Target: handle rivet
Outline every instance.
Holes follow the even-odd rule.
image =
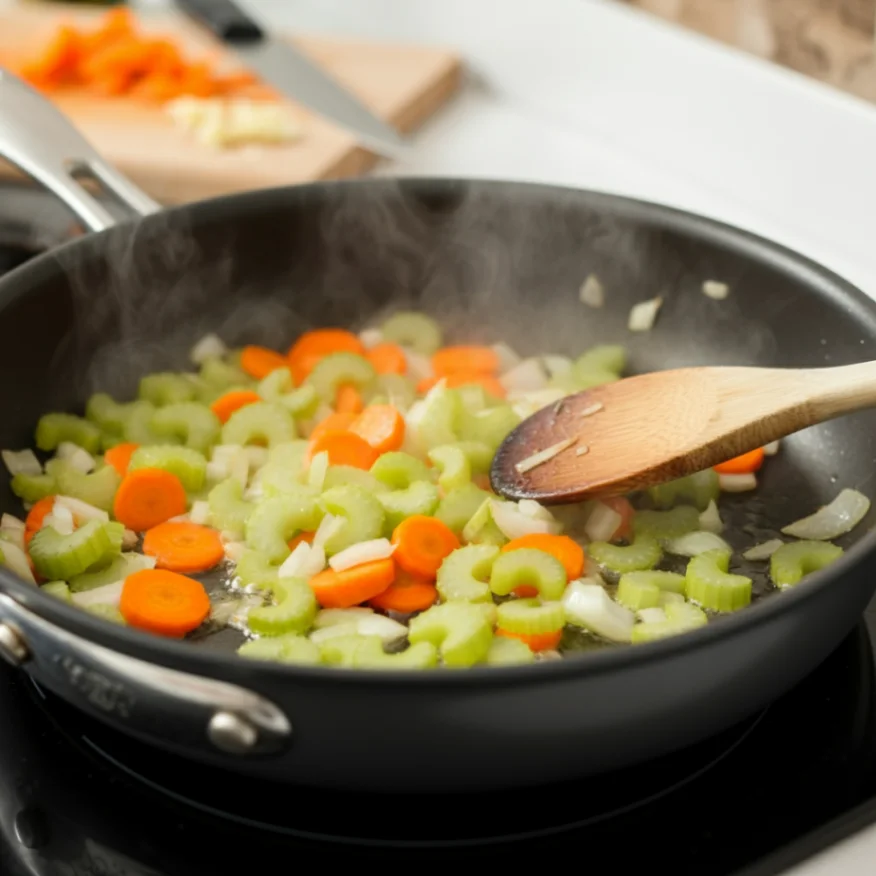
[[[234,754],[243,754],[251,751],[258,741],[258,731],[249,721],[237,714],[227,711],[218,711],[212,717],[208,726],[208,736],[211,742],[218,748],[226,752]]]
[[[0,622],[0,657],[14,667],[20,666],[29,658],[30,652],[21,634],[13,626]]]

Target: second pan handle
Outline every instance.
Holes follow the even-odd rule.
[[[45,187],[64,202],[91,231],[101,231],[117,224],[117,220],[74,178],[77,171],[93,175],[132,211],[141,216],[158,212],[161,207],[103,159],[93,146],[82,136],[69,119],[37,91],[4,68],[0,66],[0,155]]]

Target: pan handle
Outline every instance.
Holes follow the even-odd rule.
[[[0,67],[0,155],[44,186],[64,202],[91,231],[101,231],[116,225],[118,221],[77,181],[76,176],[93,176],[131,210],[141,216],[159,211],[161,207],[104,160],[94,148],[76,129],[67,117],[37,91],[4,68]]]
[[[5,594],[0,594],[0,656],[12,665],[25,667],[34,679],[69,702],[109,724],[152,743],[189,751],[207,746],[219,752],[236,755],[276,755],[289,748],[293,728],[284,713],[270,701],[241,687],[209,678],[192,675],[125,655],[85,640],[52,624]]]

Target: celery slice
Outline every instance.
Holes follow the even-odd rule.
[[[252,608],[248,615],[248,626],[254,632],[268,636],[275,636],[290,633],[307,633],[318,610],[317,601],[307,581],[302,578],[279,579],[272,589],[276,605]]]
[[[265,555],[256,551],[247,549],[243,552],[238,561],[234,572],[235,576],[240,579],[240,585],[245,588],[252,587],[263,590],[272,589],[276,586],[279,579],[279,567],[271,563]]]
[[[265,497],[273,497],[287,495],[310,498],[318,498],[320,493],[318,489],[301,481],[301,476],[290,469],[283,469],[269,463],[258,474],[256,480]]]
[[[264,554],[270,562],[281,563],[289,554],[288,542],[298,531],[315,531],[322,516],[318,501],[308,497],[287,495],[264,499],[255,506],[245,526],[246,542],[251,548]]]
[[[612,371],[591,366],[587,367],[574,364],[568,372],[556,375],[549,380],[549,388],[559,389],[567,394],[576,393],[588,389],[614,382],[620,379],[619,375]]]
[[[681,505],[671,510],[663,511],[645,510],[636,512],[633,518],[633,530],[636,536],[647,535],[662,543],[679,537],[693,531],[699,530],[699,515],[695,507],[687,505]]]
[[[175,436],[161,436],[154,432],[151,424],[157,408],[150,402],[141,400],[130,404],[124,428],[124,436],[126,441],[142,445],[179,444],[179,439]]]
[[[522,548],[498,555],[492,566],[490,585],[492,592],[500,596],[508,595],[518,587],[523,585],[535,587],[544,600],[560,600],[567,583],[567,576],[563,564],[552,555],[534,548]]]
[[[117,402],[109,395],[105,393],[96,393],[90,397],[87,403],[85,415],[87,419],[94,423],[101,429],[113,433],[122,434],[130,409],[129,405],[121,404]]]
[[[114,497],[121,482],[121,478],[113,467],[105,466],[90,474],[84,474],[65,460],[53,459],[46,463],[46,472],[54,478],[56,490],[60,494],[75,498],[108,512],[112,509]]]
[[[336,636],[319,641],[318,645],[321,661],[328,665],[350,668],[354,666],[355,654],[362,645],[363,640],[369,637],[356,633]],[[381,639],[375,635],[373,638],[380,644]]]
[[[315,415],[320,405],[320,396],[312,385],[306,384],[279,398],[275,401],[289,412],[296,419],[307,419]]]
[[[373,494],[384,493],[388,492],[389,488],[368,471],[350,466],[344,465],[335,465],[328,468],[324,483],[324,489],[328,490],[334,487],[350,485],[357,486]]]
[[[186,491],[193,493],[201,491],[205,485],[207,461],[203,454],[193,449],[172,445],[140,446],[132,455],[129,465],[129,471],[145,468],[156,468],[172,473],[179,479]]]
[[[158,407],[191,401],[196,395],[197,388],[191,377],[183,374],[166,372],[147,375],[140,379],[138,394],[139,398],[149,402]]]
[[[50,413],[41,417],[37,425],[35,439],[37,448],[44,451],[53,451],[63,442],[69,442],[81,447],[91,454],[95,454],[99,452],[101,444],[101,431],[95,424],[83,418],[74,415],[63,413]]]
[[[451,491],[441,499],[435,512],[434,516],[443,522],[457,535],[462,533],[466,525],[480,508],[486,499],[493,498],[491,494],[471,483]]]
[[[619,603],[634,611],[659,606],[661,590],[655,584],[629,578],[629,575],[634,573],[630,573],[621,577],[617,589],[616,598]]]
[[[269,449],[267,465],[290,469],[298,476],[304,471],[304,460],[309,447],[309,442],[302,439],[298,439],[276,444]]]
[[[422,409],[413,430],[413,437],[423,452],[440,445],[453,443],[458,441],[457,426],[464,411],[460,395],[457,391],[438,383],[426,396],[422,401]]]
[[[135,572],[154,567],[155,563],[154,559],[138,553],[130,552],[117,555],[105,564],[101,564],[99,568],[69,577],[69,588],[71,592],[80,592],[108,585],[124,579]]]
[[[496,666],[524,665],[535,662],[535,655],[525,643],[519,639],[500,636],[495,636],[492,641],[485,660],[486,664]]]
[[[255,506],[242,498],[243,490],[241,482],[234,478],[228,478],[215,486],[208,495],[209,513],[209,521],[211,526],[222,531],[245,533],[246,524]]]
[[[662,550],[659,543],[649,536],[644,535],[636,538],[632,545],[620,546],[604,542],[592,542],[587,548],[587,552],[593,560],[611,571],[622,573],[653,569],[660,561],[662,557]]]
[[[484,474],[488,473],[491,467],[493,458],[493,450],[487,444],[477,441],[460,441],[448,446],[457,447],[466,455],[473,475]]]
[[[170,404],[156,411],[151,422],[151,429],[159,435],[177,439],[193,450],[206,454],[219,436],[221,424],[217,416],[207,406],[193,402]]]
[[[686,575],[686,594],[688,599],[714,611],[735,611],[750,604],[752,592],[752,580],[746,576],[727,573],[731,556],[729,551],[717,549],[704,552],[691,559],[688,565]]]
[[[770,556],[770,577],[776,586],[782,588],[795,585],[806,575],[818,571],[836,560],[844,553],[842,548],[825,541],[803,540],[782,545]]]
[[[428,457],[440,472],[438,483],[442,490],[446,492],[463,487],[472,480],[471,466],[468,457],[462,449],[456,444],[449,445],[440,445],[428,451]]]
[[[476,544],[488,544],[503,547],[509,540],[499,528],[492,516],[492,499],[486,499],[466,524],[461,533],[461,538],[465,543]]]
[[[126,625],[126,622],[118,607],[112,604],[104,603],[96,603],[83,606],[86,611],[104,620],[121,625]]]
[[[383,374],[377,376],[376,390],[385,397],[387,402],[402,412],[407,412],[417,399],[416,389],[412,381],[399,374]],[[377,403],[374,398],[371,403]]]
[[[276,368],[259,381],[256,392],[264,401],[277,402],[283,396],[294,390],[295,385],[291,370],[287,367]]]
[[[249,388],[252,384],[251,378],[241,369],[218,358],[208,358],[202,363],[199,374],[201,380],[210,385],[224,391],[234,388]]]
[[[633,571],[625,574],[621,577],[620,582],[625,580],[636,585],[648,585],[657,587],[662,592],[668,592],[683,595],[685,591],[685,576],[667,571],[656,571]]]
[[[314,387],[322,400],[328,404],[333,404],[336,398],[338,389],[344,385],[351,385],[362,391],[376,380],[376,373],[372,365],[362,356],[347,352],[338,352],[326,356],[319,360],[307,378],[306,383]]]
[[[66,580],[84,572],[96,564],[120,552],[120,545],[114,545],[113,532],[107,524],[94,520],[85,524],[70,535],[63,536],[50,527],[45,527],[37,532],[32,539],[29,546],[29,552],[35,568],[42,578]]]
[[[55,478],[49,474],[33,475],[17,474],[11,480],[10,487],[13,493],[24,502],[33,503],[57,492]]]
[[[475,414],[471,414],[463,410],[460,420],[459,431],[460,436],[463,440],[480,442],[487,445],[494,453],[510,432],[519,425],[521,418],[510,405],[502,404]]]
[[[436,584],[438,592],[443,600],[450,602],[458,601],[484,603],[491,602],[491,589],[487,582],[491,574],[494,563],[499,554],[499,548],[492,545],[469,545],[452,551],[444,560],[438,571]]]
[[[280,444],[291,442],[295,437],[295,427],[291,414],[283,407],[274,403],[263,402],[247,405],[234,412],[222,428],[221,439],[223,444],[246,445],[256,443],[263,443],[272,448]]]
[[[45,593],[72,604],[70,589],[65,581],[50,581],[39,588]]]
[[[678,502],[686,502],[694,504],[701,511],[705,511],[710,502],[718,499],[720,492],[718,475],[712,468],[707,470],[651,488],[647,491],[657,508],[669,508]]]
[[[426,481],[416,481],[405,489],[375,494],[383,508],[385,515],[383,530],[389,536],[401,522],[409,517],[419,515],[432,516],[440,503],[438,486]]]
[[[444,664],[453,667],[467,667],[483,661],[488,654],[493,637],[491,613],[483,609],[493,607],[463,602],[452,602],[432,607],[411,619],[409,626],[409,640],[412,646],[422,642],[429,642],[438,648]]]
[[[322,505],[327,513],[343,518],[344,524],[324,545],[327,556],[331,556],[359,542],[379,538],[383,533],[385,518],[384,508],[379,499],[360,487],[349,485],[329,489],[322,496]]]
[[[511,599],[499,605],[497,609],[497,627],[512,633],[535,635],[554,632],[565,626],[565,613],[561,602],[543,602],[536,598]]]
[[[442,332],[437,322],[424,314],[412,311],[401,311],[386,319],[381,328],[382,336],[386,341],[396,343],[402,346],[407,347],[425,356],[430,356],[439,349],[442,343]]]
[[[618,345],[597,345],[585,351],[575,362],[575,366],[583,371],[602,370],[613,373],[620,376],[626,367],[627,357],[625,347]]]
[[[684,633],[707,624],[708,619],[705,613],[695,606],[685,602],[673,602],[664,606],[666,620],[638,623],[633,627],[631,638],[633,644],[648,642]]]
[[[239,656],[251,659],[300,665],[315,665],[321,662],[319,648],[307,638],[296,633],[290,633],[283,635],[251,640],[246,642],[238,648],[237,652]]]
[[[409,669],[428,669],[437,666],[437,650],[434,644],[425,641],[412,645],[403,651],[395,653],[385,653],[380,637],[375,635],[351,634],[322,640],[319,647],[324,661],[332,665],[354,668],[380,670]]]
[[[434,480],[434,474],[424,462],[407,453],[396,451],[382,454],[374,463],[369,472],[379,481],[390,488],[396,490],[405,489],[415,482]]]

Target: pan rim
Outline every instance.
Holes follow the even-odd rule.
[[[683,635],[634,646],[627,645],[560,660],[517,666],[475,666],[463,672],[422,672],[311,667],[246,660],[229,653],[205,651],[184,641],[164,639],[132,628],[116,626],[40,591],[0,567],[0,588],[43,619],[84,640],[133,657],[178,670],[238,683],[259,690],[259,678],[271,682],[294,681],[336,684],[341,687],[351,684],[404,689],[430,687],[466,688],[490,681],[489,688],[563,680],[575,677],[590,677],[679,657],[708,644],[734,637],[740,630],[769,624],[780,612],[791,611],[817,597],[833,580],[847,573],[876,551],[876,528],[861,537],[831,566],[807,576],[800,584]],[[287,199],[292,192],[317,196],[337,189],[406,189],[424,194],[446,192],[458,187],[560,196],[610,204],[649,223],[715,243],[721,243],[792,273],[806,275],[810,286],[822,286],[835,301],[854,306],[853,316],[869,326],[876,340],[876,301],[840,275],[793,249],[723,221],[685,209],[602,190],[516,180],[413,176],[333,180],[255,190],[170,207],[156,215],[126,222],[93,236],[111,235],[132,224],[160,221],[167,214],[222,219]],[[85,245],[91,233],[44,252],[0,278],[0,312],[9,303],[28,293],[29,281],[57,269],[56,256],[63,251]]]

